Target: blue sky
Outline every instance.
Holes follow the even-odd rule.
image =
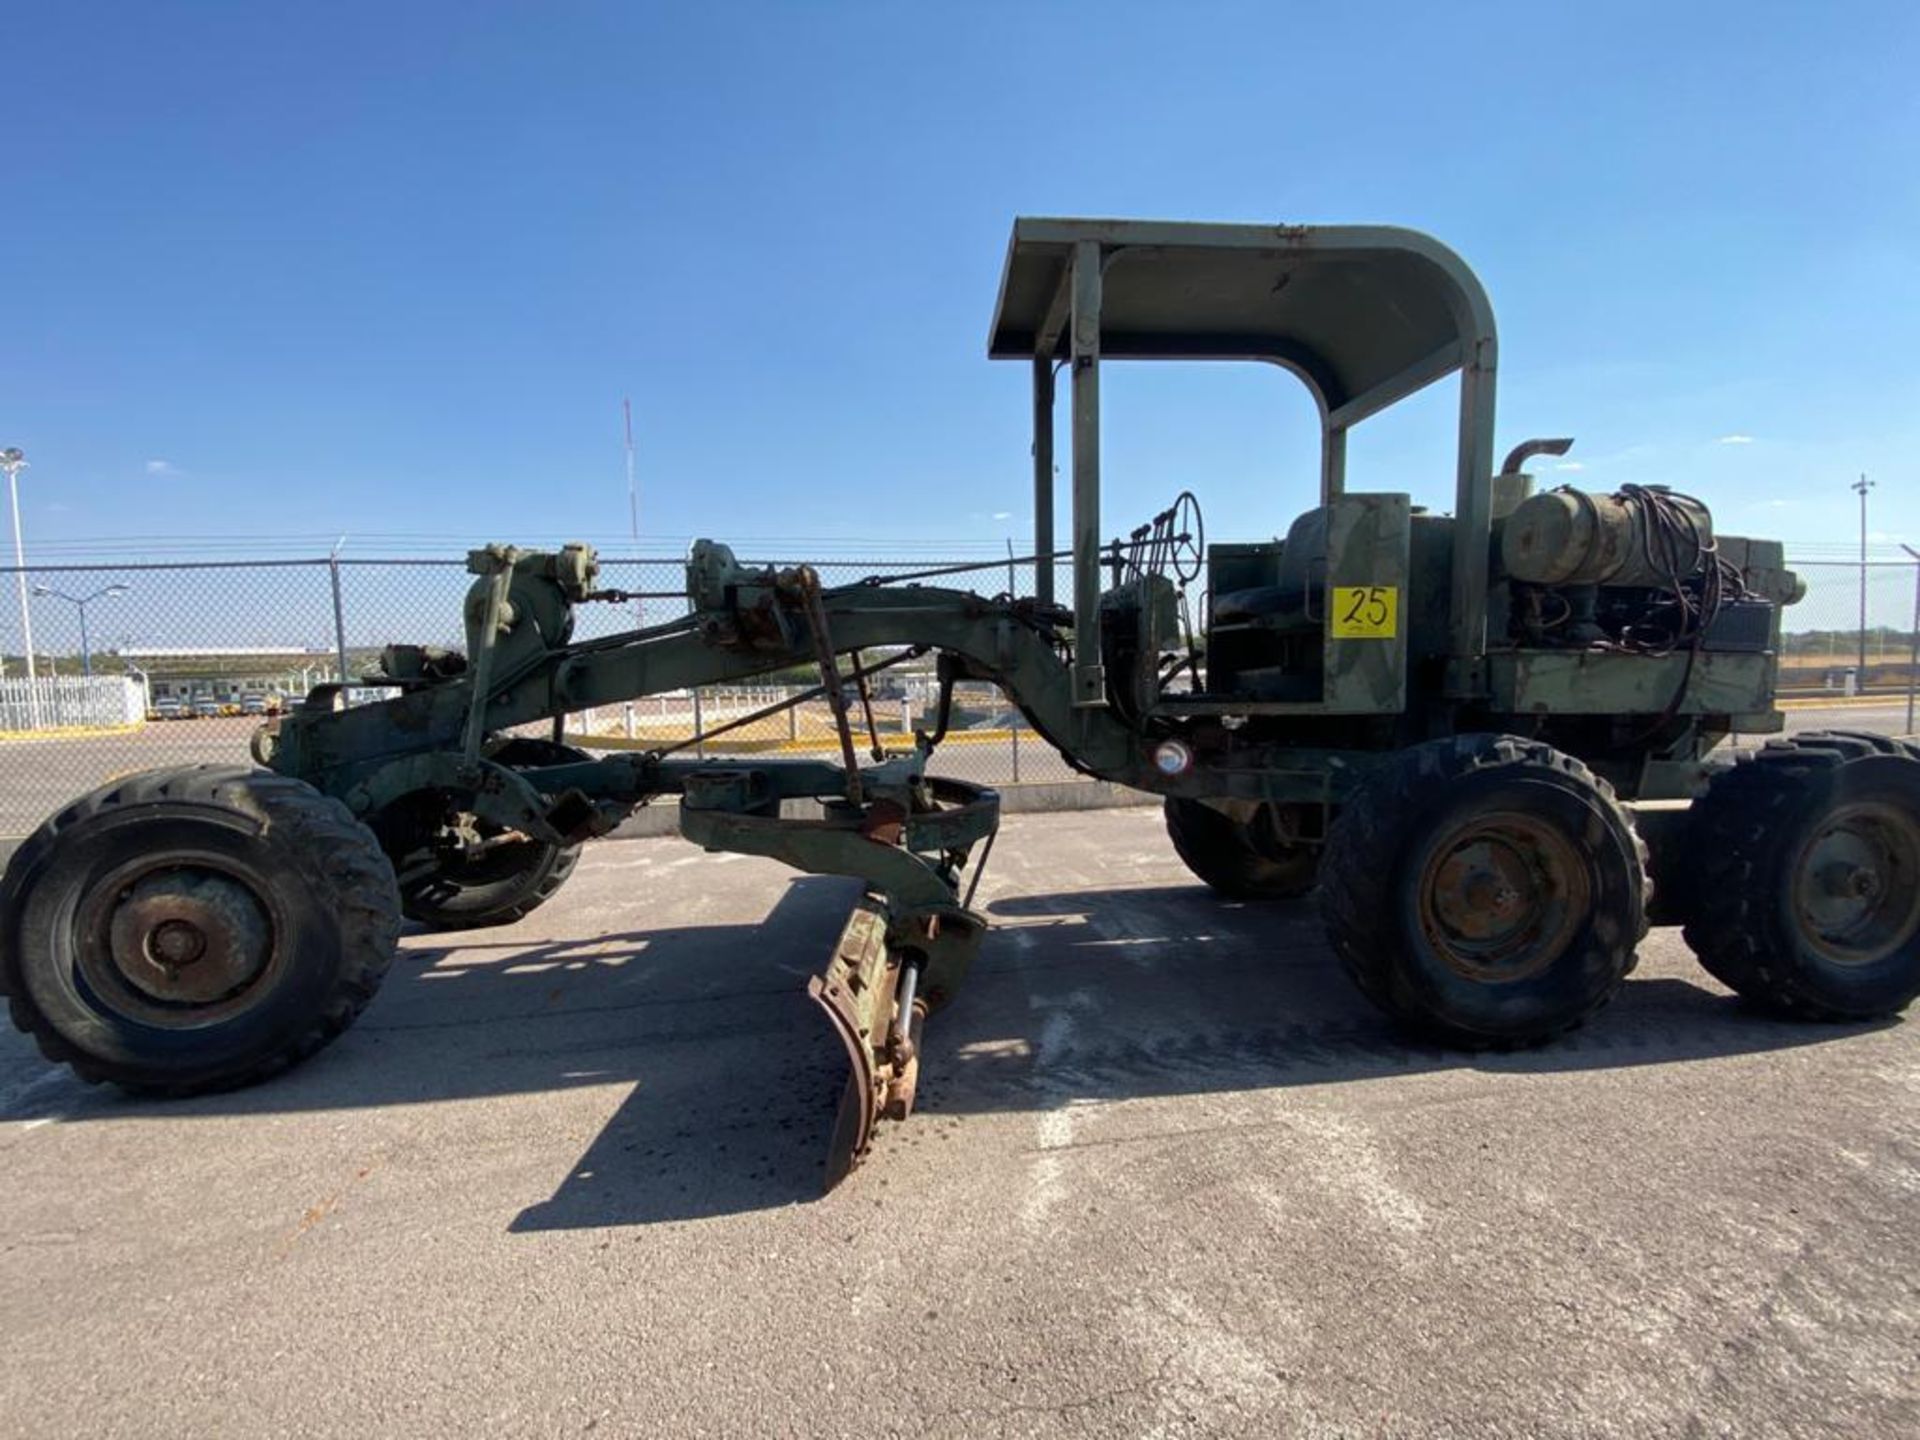
[[[1500,441],[1571,432],[1580,483],[1666,482],[1709,498],[1724,529],[1836,548],[1856,535],[1852,476],[1871,473],[1878,535],[1920,538],[1913,455],[1920,452],[1920,100],[1911,79],[1920,26],[1912,5],[1404,6],[1207,5],[205,5],[12,6],[5,21],[0,441],[29,451],[21,493],[30,550],[47,555],[300,548],[344,531],[358,551],[449,553],[468,540],[625,536],[619,401],[634,399],[648,551],[708,533],[765,552],[983,548],[1029,533],[1025,369],[983,358],[1008,224],[1019,213],[1412,224],[1453,244],[1482,274],[1502,325]],[[1313,498],[1315,433],[1305,392],[1266,368],[1110,366],[1107,393],[1108,515],[1130,527],[1183,486],[1200,491],[1217,537],[1270,535]],[[1351,483],[1444,503],[1450,489],[1453,383],[1355,432]]]

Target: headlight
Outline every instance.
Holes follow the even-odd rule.
[[[1154,763],[1162,774],[1169,777],[1179,776],[1191,767],[1194,757],[1191,749],[1183,740],[1169,739],[1157,746],[1153,753]]]

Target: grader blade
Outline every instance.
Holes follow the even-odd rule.
[[[856,906],[824,971],[810,980],[807,993],[821,1006],[848,1055],[850,1071],[837,1112],[826,1163],[825,1188],[831,1191],[866,1157],[879,1120],[903,1120],[911,1111],[918,1071],[918,1040],[927,1005],[918,992],[919,964],[888,944],[888,919],[884,903],[869,895]]]

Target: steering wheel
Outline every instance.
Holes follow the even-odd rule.
[[[1171,518],[1169,529],[1169,560],[1177,582],[1183,586],[1199,576],[1204,565],[1205,555],[1204,523],[1199,503],[1191,491],[1182,490],[1167,513]]]

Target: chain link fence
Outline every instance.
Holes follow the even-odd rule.
[[[372,672],[382,646],[399,641],[464,649],[462,606],[472,579],[461,559],[336,559],[0,568],[0,841],[18,839],[70,799],[121,774],[168,765],[247,760],[249,734],[268,716],[298,704],[313,686]],[[762,682],[662,694],[567,716],[568,740],[592,750],[666,747],[814,687],[817,677],[800,667]],[[942,773],[993,785],[1080,780],[993,686],[958,687],[951,728],[941,750]],[[601,586],[640,598],[578,606],[576,637],[586,639],[668,621],[688,613],[682,559],[601,557]],[[838,734],[825,700],[813,700],[688,748],[699,755],[785,754],[838,757]],[[826,585],[968,565],[964,573],[928,576],[923,583],[1026,594],[1033,587],[1033,565],[918,559],[812,562]],[[873,718],[882,745],[905,748],[928,719],[935,692],[931,656],[875,676]]]
[[[381,646],[395,640],[463,648],[462,603],[472,579],[459,559],[334,559],[6,568],[0,590],[0,839],[18,838],[71,798],[122,773],[175,764],[246,760],[248,735],[266,716],[297,703],[313,685],[372,671]],[[1781,695],[1794,707],[1886,705],[1858,723],[1904,734],[1914,729],[1917,567],[1910,562],[1796,562],[1807,597],[1787,612],[1781,658]],[[656,748],[708,731],[811,687],[816,680],[798,668],[760,683],[656,695],[567,717],[567,735],[588,749]],[[961,686],[939,764],[944,773],[993,785],[1080,780],[993,686]],[[577,636],[587,639],[677,618],[687,612],[680,559],[602,557],[602,584],[641,598],[579,607]],[[847,584],[873,575],[919,575],[923,584],[1031,594],[1035,564],[918,559],[815,562],[826,585]],[[837,736],[826,702],[816,699],[691,747],[701,755],[790,754],[838,756]],[[927,720],[934,688],[930,658],[875,677],[874,721],[882,744],[903,747]],[[1070,604],[1070,569],[1058,566],[1055,595]],[[21,610],[31,626],[31,666]],[[1202,621],[1197,590],[1192,624]]]
[[[1906,699],[1916,684],[1916,624],[1920,622],[1920,567],[1913,562],[1873,561],[1866,562],[1804,561],[1792,565],[1806,585],[1806,596],[1785,613],[1781,651],[1781,686],[1783,694],[1802,698],[1859,695]]]

